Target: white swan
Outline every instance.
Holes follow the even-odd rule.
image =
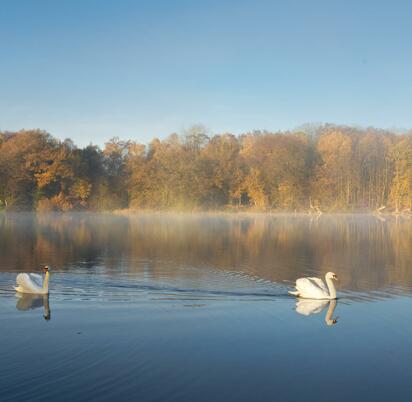
[[[16,291],[21,293],[38,294],[48,294],[49,292],[48,288],[49,280],[49,267],[46,265],[43,269],[44,275],[44,280],[41,275],[36,274],[32,274],[22,273],[16,276],[16,282],[18,286],[14,287]]]
[[[295,296],[302,298],[315,299],[336,299],[336,290],[332,280],[338,280],[337,275],[332,272],[328,272],[325,276],[327,287],[323,281],[319,278],[313,277],[300,278],[296,280],[296,291],[289,291],[288,293]]]

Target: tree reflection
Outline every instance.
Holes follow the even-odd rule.
[[[110,274],[120,270],[130,273],[149,269],[152,278],[189,276],[194,279],[201,276],[203,267],[225,271],[236,271],[241,269],[244,274],[274,282],[291,281],[306,274],[320,276],[329,271],[336,272],[340,279],[340,289],[352,291],[370,291],[389,288],[393,292],[409,291],[412,287],[412,272],[410,268],[412,260],[412,226],[409,220],[392,218],[383,222],[370,215],[325,215],[316,221],[305,215],[271,215],[145,214],[126,216],[82,214],[42,215],[18,214],[5,217],[0,227],[0,271],[31,272],[35,266],[47,263],[62,271],[76,265],[88,270],[96,266],[102,267]],[[199,269],[187,270],[188,266]]]

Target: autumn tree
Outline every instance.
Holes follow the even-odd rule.
[[[128,196],[127,185],[129,174],[127,167],[126,159],[129,151],[130,141],[125,141],[121,140],[117,137],[115,137],[105,144],[105,148],[103,150],[103,165],[105,170],[106,180],[100,184],[99,191],[104,204],[100,206],[104,209],[126,208],[128,205]]]
[[[308,195],[308,175],[310,175],[310,140],[305,134],[287,133],[288,134],[278,133],[274,134],[265,132],[264,133],[256,132],[244,136],[241,140],[241,148],[240,155],[244,160],[249,170],[254,169],[252,174],[246,177],[261,177],[263,189],[267,199],[268,206],[275,208],[289,209],[296,208],[304,203]]]
[[[0,151],[0,173],[1,177],[0,188],[0,198],[7,204],[9,209],[26,210],[32,209],[38,196],[38,176],[46,166],[52,163],[50,155],[56,149],[57,141],[48,134],[43,131],[37,130],[31,131],[23,131],[16,133],[3,133]]]
[[[148,146],[114,137],[101,149],[93,144],[80,149],[69,139],[60,141],[41,129],[0,133],[0,209],[50,211],[94,210],[111,210],[119,208],[182,209],[212,209],[233,206],[252,207],[261,210],[307,210],[311,204],[326,211],[341,210],[370,210],[384,205],[399,212],[412,208],[412,136],[408,134],[399,135],[382,130],[330,125],[302,126],[305,132],[280,132],[254,131],[237,136],[228,133],[211,136],[203,126],[194,126],[180,134],[172,134],[163,140],[153,139]]]
[[[317,141],[316,148],[318,154],[320,158],[318,166],[316,168],[315,178],[312,188],[312,193],[317,201],[328,208],[337,209],[348,207],[351,203],[353,190],[353,168],[352,164],[353,154],[352,148],[353,142],[351,137],[338,129],[334,129],[321,135]]]
[[[394,172],[390,195],[390,201],[397,212],[404,208],[412,209],[412,135],[409,135],[402,138],[402,136],[393,146],[390,153],[391,162],[393,162]]]

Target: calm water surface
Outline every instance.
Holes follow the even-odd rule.
[[[43,215],[0,215],[0,397],[1,401],[238,401],[409,401],[411,392],[412,330],[412,220],[358,215],[322,216],[318,219],[296,215],[249,215],[235,216],[147,214],[132,216],[90,215]],[[339,275],[338,301],[334,303],[296,300],[286,294],[295,278],[301,276],[322,276],[330,270]],[[42,264],[52,265],[50,297],[18,297],[12,289],[17,272],[39,272]]]

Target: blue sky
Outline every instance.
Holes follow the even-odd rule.
[[[213,132],[232,132],[236,134],[253,129],[291,129],[307,122],[331,122],[366,126],[412,128],[412,23],[412,1],[319,1],[211,0],[205,1],[52,0],[0,0],[0,130],[15,130],[23,128],[43,128],[59,138],[71,137],[79,146],[92,143],[102,144],[113,135],[146,143],[155,136],[163,138],[172,132],[179,132],[194,124],[203,124]]]

